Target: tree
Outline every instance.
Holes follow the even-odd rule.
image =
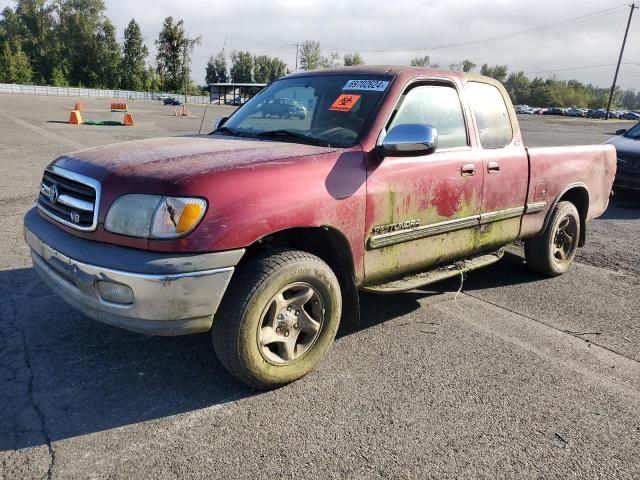
[[[187,37],[184,27],[183,19],[175,22],[172,16],[164,18],[163,26],[155,43],[157,48],[156,63],[158,72],[161,79],[163,89],[176,92],[180,91],[189,78],[190,74],[191,55],[194,47],[200,43],[200,37],[192,39]]]
[[[269,82],[273,81],[285,75],[287,70],[285,62],[278,58],[274,57],[271,60],[271,64]]]
[[[320,42],[308,40],[303,42],[300,51],[300,65],[302,70],[314,70],[322,67],[326,65],[326,59],[323,58],[320,47]]]
[[[253,80],[253,57],[249,51],[233,51],[231,54],[231,65],[230,74],[232,82],[241,83],[251,83]]]
[[[15,53],[11,48],[9,42],[5,41],[0,54],[0,81],[5,83],[28,84],[32,82],[32,71],[30,61],[18,43],[15,49]]]
[[[124,32],[124,39],[122,51],[121,76],[121,88],[130,90],[139,91],[145,89],[147,71],[146,70],[145,60],[148,54],[148,49],[144,44],[140,26],[133,18],[129,23]]]
[[[207,65],[206,70],[206,80],[207,84],[214,83],[227,83],[229,79],[227,71],[227,66],[226,57],[224,51],[220,51],[215,57],[211,56]]]
[[[105,7],[102,0],[58,0],[55,5],[58,22],[58,35],[59,47],[63,61],[68,65],[68,80],[71,85],[95,86],[101,74],[96,71],[96,66],[94,62],[101,53],[96,52],[102,48],[96,43],[99,35],[103,35],[106,39],[110,34],[110,28],[104,24],[105,19],[104,15]]]
[[[464,60],[462,63],[462,68],[463,72],[472,72],[477,66],[477,65],[469,60]]]
[[[483,64],[481,68],[481,74],[495,79],[501,82],[504,82],[507,76],[508,66],[504,65],[498,65],[490,66],[487,64]]]
[[[5,41],[3,45],[2,50],[0,53],[0,81],[4,83],[15,83],[16,71],[15,64],[12,52],[8,41]]]
[[[629,89],[624,91],[622,97],[621,102],[623,106],[626,110],[632,110],[639,107],[640,105],[637,104],[637,96],[635,90]]]
[[[259,56],[255,56],[253,60],[253,78],[256,83],[268,83],[271,76],[271,60],[269,56],[265,55],[261,55]]]
[[[526,76],[523,71],[518,71],[520,72],[510,74],[505,82],[505,86],[514,104],[523,104],[529,102],[529,97],[531,92],[530,87],[530,81]]]
[[[120,84],[122,56],[121,48],[116,39],[115,28],[109,19],[105,19],[101,23],[95,36],[95,48],[93,52],[93,67],[89,74],[89,86],[105,88],[119,88]]]
[[[281,59],[264,55],[255,56],[253,60],[253,80],[257,83],[268,83],[284,75],[286,71],[286,64]]]
[[[30,61],[34,79],[39,83],[46,83],[51,77],[54,67],[59,63],[61,50],[58,39],[57,21],[55,15],[55,3],[45,0],[17,0],[15,13],[20,25],[20,40],[22,49]]]
[[[29,59],[22,49],[19,44],[16,50],[13,55],[14,75],[14,82],[20,84],[27,84],[31,83],[33,74],[31,64]]]
[[[51,74],[50,80],[50,84],[54,86],[61,87],[68,86],[67,71],[64,66],[55,66]]]
[[[359,52],[355,52],[351,53],[346,53],[343,58],[344,64],[344,66],[354,66],[361,65],[365,64],[364,60]]]
[[[426,67],[430,67],[431,65],[430,58],[429,56],[426,56],[422,57],[416,57],[411,60],[410,64],[411,66]]]

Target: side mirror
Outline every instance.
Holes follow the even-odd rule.
[[[417,124],[401,124],[392,128],[383,139],[381,149],[382,156],[405,156],[403,157],[428,155],[436,151],[437,145],[437,130],[429,125]]]
[[[214,124],[214,131],[222,126],[227,121],[229,117],[219,117]]]
[[[617,136],[625,134],[627,131],[627,129],[619,129],[615,131],[616,136]]]

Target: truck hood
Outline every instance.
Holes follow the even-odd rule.
[[[107,145],[74,152],[60,157],[51,164],[81,174],[100,181],[103,185],[103,191],[108,189],[108,185],[117,185],[119,190],[126,186],[125,190],[152,193],[159,193],[184,178],[202,173],[239,168],[249,168],[256,164],[268,162],[275,162],[296,157],[317,155],[337,150],[335,148],[312,146],[295,143],[206,135],[155,138]]]

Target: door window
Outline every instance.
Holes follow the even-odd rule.
[[[396,125],[413,123],[429,125],[435,128],[438,134],[438,149],[454,148],[468,146],[467,133],[460,101],[457,92],[453,87],[441,85],[419,85],[408,91],[402,101],[390,124],[389,129]]]
[[[488,149],[493,149],[502,148],[510,144],[513,137],[512,127],[506,104],[499,89],[490,84],[475,82],[469,82],[467,85],[470,100],[470,104],[479,130],[480,138],[480,142],[483,148]]]

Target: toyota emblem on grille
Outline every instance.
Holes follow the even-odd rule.
[[[52,184],[49,189],[49,194],[48,196],[51,203],[56,203],[57,200],[59,195],[58,188],[56,184]]]

